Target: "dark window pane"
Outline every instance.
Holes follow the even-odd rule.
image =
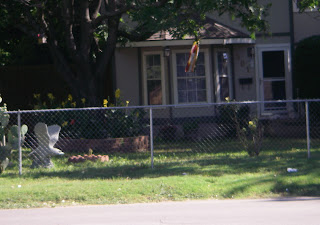
[[[201,79],[197,79],[197,89],[200,90],[205,90],[206,88],[206,82],[205,78]]]
[[[160,55],[155,55],[153,56],[154,58],[154,65],[160,66],[161,62],[160,61]]]
[[[185,70],[185,66],[179,66],[178,64],[177,69],[177,76],[180,77],[185,77],[186,75]]]
[[[264,100],[282,100],[286,99],[285,88],[285,81],[264,81]]]
[[[205,66],[203,65],[197,65],[195,71],[197,76],[205,76]]]
[[[200,91],[197,91],[197,102],[205,102],[206,100],[206,91],[204,90]]]
[[[229,81],[228,77],[220,77],[219,80],[220,80],[219,85],[220,83],[220,98],[223,102],[224,101],[226,97],[230,97],[229,88]]]
[[[178,88],[179,92],[181,90],[187,90],[186,79],[178,79]]]
[[[156,55],[148,55],[146,56],[146,60],[147,66],[160,66],[161,62],[160,61],[160,55],[158,54]]]
[[[285,75],[285,66],[284,55],[284,51],[267,51],[262,53],[263,67],[263,76],[268,78],[275,77],[284,77]]]
[[[180,65],[185,66],[187,63],[186,54],[184,53],[177,53],[176,56],[177,65]]]
[[[204,65],[204,53],[203,52],[199,52],[197,62],[197,64],[201,64]]]
[[[162,104],[162,93],[161,80],[148,80],[147,83],[148,104],[151,105],[155,105]]]
[[[196,79],[187,79],[187,89],[190,90],[196,90]]]
[[[147,67],[149,67],[153,66],[153,59],[152,55],[147,55],[146,57],[146,61]]]
[[[188,93],[188,102],[196,102],[197,101],[196,96],[196,91],[188,91],[187,95]]]
[[[178,99],[179,103],[186,103],[187,101],[187,92],[185,91],[178,91]]]
[[[151,67],[147,67],[147,79],[161,79],[161,67],[159,66],[155,66]]]
[[[196,76],[196,72],[187,72],[186,75],[188,77],[192,77]]]
[[[159,66],[154,66],[153,69],[154,78],[159,79],[161,79],[161,67]]]

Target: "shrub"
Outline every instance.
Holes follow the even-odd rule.
[[[142,109],[138,108],[136,109],[118,109],[114,108],[112,109],[106,109],[104,116],[105,116],[105,121],[107,129],[108,136],[115,138],[120,137],[130,137],[137,136],[143,134],[144,128],[148,125],[144,119],[146,112]],[[115,90],[115,102],[113,105],[111,102],[110,106],[115,107],[119,106],[122,107],[128,107],[130,101],[125,101],[122,99],[120,89]],[[104,107],[108,107],[108,100],[105,99],[103,103]]]
[[[184,122],[182,126],[184,134],[187,135],[197,132],[197,131],[199,128],[199,121],[195,119],[191,121],[188,121]]]
[[[227,123],[231,133],[236,135],[240,142],[247,152],[249,156],[254,157],[252,156],[257,156],[260,154],[261,146],[263,138],[263,130],[262,122],[261,124],[256,116],[251,118],[250,114],[250,110],[249,106],[241,106],[236,104],[232,104],[228,97],[226,100],[231,104],[224,105],[219,107],[220,115],[223,119],[224,123]]]
[[[320,45],[320,36],[312,36],[301,41],[297,44],[294,57],[294,83],[296,88],[298,88],[299,92],[297,97],[306,98],[320,98],[320,89],[317,87],[320,82],[320,75],[319,77],[320,71],[319,63]]]
[[[128,107],[130,101],[122,101],[121,93],[118,88],[115,93],[115,103],[111,103],[106,99],[104,99],[102,105],[107,109],[95,110],[86,110],[60,111],[51,113],[44,113],[40,112],[37,114],[38,120],[47,124],[57,124],[61,126],[61,133],[70,138],[76,138],[97,139],[110,137],[114,138],[121,137],[129,137],[141,135],[146,124],[144,120],[145,112],[143,109],[115,109],[117,108],[108,109],[108,106],[115,107]],[[86,99],[82,99],[78,104],[69,94],[66,99],[60,103],[56,101],[55,97],[50,92],[44,100],[38,93],[33,96],[36,100],[35,109],[46,109],[50,108],[54,109],[61,108],[74,108],[85,107]]]
[[[177,127],[174,125],[169,123],[165,125],[160,128],[159,136],[160,136],[162,140],[167,141],[175,140],[176,139],[176,135]]]

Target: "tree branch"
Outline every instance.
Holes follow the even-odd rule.
[[[101,7],[102,1],[103,0],[94,0],[90,10],[91,12],[91,16],[90,14],[91,20],[93,20],[97,18]]]
[[[66,35],[65,37],[67,48],[68,51],[71,56],[75,56],[76,55],[77,47],[74,38],[73,31],[74,13],[74,0],[64,0],[63,3],[63,11],[65,26],[65,31]]]
[[[121,8],[117,10],[109,11],[98,17],[94,20],[93,20],[92,24],[94,28],[98,26],[105,20],[112,17],[119,16],[120,16],[125,13],[132,10],[137,11],[138,11],[146,7],[154,8],[158,8],[163,6],[170,0],[161,0],[159,1],[154,3],[148,4],[148,3],[136,5],[132,4],[133,5],[123,5],[126,3],[123,3]]]
[[[80,7],[81,27],[81,41],[80,46],[81,56],[83,59],[87,59],[89,58],[91,42],[93,35],[93,31],[91,27],[91,23],[89,5],[89,1],[87,0],[82,0],[80,3]]]
[[[117,38],[117,34],[119,25],[120,17],[116,17],[109,20],[108,21],[108,37],[105,47],[104,45],[104,50],[102,55],[99,58],[97,62],[95,75],[98,79],[102,77],[105,73],[105,69],[106,69],[108,63],[112,57],[114,53],[115,47],[116,49]]]
[[[156,32],[152,32],[148,31],[149,32],[140,33],[135,31],[131,32],[129,32],[119,29],[118,31],[118,35],[127,39],[131,41],[143,41],[145,40],[154,34]]]

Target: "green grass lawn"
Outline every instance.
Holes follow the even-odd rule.
[[[215,150],[211,153],[204,153],[196,152],[193,146],[189,144],[184,148],[179,145],[172,144],[170,149],[158,144],[154,156],[154,169],[151,170],[150,153],[110,155],[110,161],[105,163],[97,162],[88,162],[76,164],[67,163],[67,157],[54,158],[55,169],[30,169],[31,161],[25,158],[23,162],[23,175],[19,176],[16,162],[0,176],[0,208],[53,207],[57,206],[91,204],[116,204],[146,202],[172,201],[196,199],[222,199],[265,198],[285,196],[320,196],[320,149],[311,149],[312,159],[307,159],[306,149],[288,148],[279,148],[272,150],[265,148],[259,157],[250,158],[245,151],[237,150],[226,151],[224,146],[215,146]],[[287,173],[287,167],[298,168],[298,173]],[[188,151],[182,153],[183,149]]]

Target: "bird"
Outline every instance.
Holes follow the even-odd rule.
[[[61,129],[62,128],[58,125],[52,125],[48,127],[45,123],[36,123],[34,130],[36,137],[38,141],[38,147],[34,149],[35,150],[30,153],[30,155],[36,155],[47,158],[50,158],[51,156],[64,155],[64,151],[63,153],[60,149],[54,147],[59,138],[59,133]]]

